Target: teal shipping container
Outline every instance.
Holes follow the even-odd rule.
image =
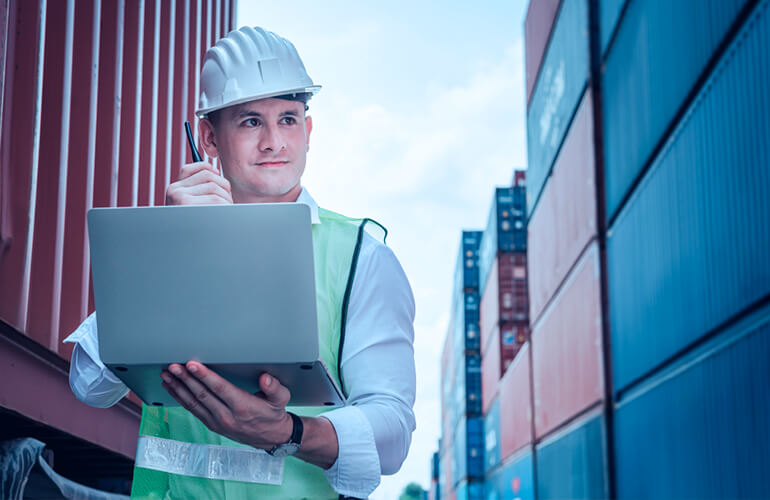
[[[599,7],[600,39],[602,54],[605,53],[612,37],[623,9],[628,0],[598,0]]]
[[[770,372],[770,305],[747,317],[668,368],[622,400],[615,416],[617,498],[632,500],[671,498],[767,498],[770,491]]]
[[[527,450],[523,455],[519,455],[502,467],[500,483],[500,500],[534,500],[535,486],[534,488],[533,461],[531,450]]]
[[[759,3],[726,53],[611,228],[608,240],[608,276],[614,381],[616,390],[621,390],[714,329],[770,294],[770,124],[770,101],[767,83],[770,79],[770,2],[764,0]]]
[[[500,462],[500,423],[499,400],[497,397],[491,405],[489,410],[484,419],[485,447],[484,457],[485,465],[485,471],[489,471],[496,467]]]
[[[527,186],[527,213],[530,218],[540,194],[584,90],[589,70],[588,61],[588,9],[586,0],[563,0],[528,111],[527,128],[528,153]]]
[[[537,448],[537,476],[536,480],[537,496],[538,500],[561,499],[607,499],[606,448],[604,421],[601,416],[593,416],[556,435]]]
[[[717,48],[729,31],[747,0],[631,0],[618,26],[616,35],[606,57],[602,79],[607,216],[609,221],[619,209],[622,201],[675,117]]]

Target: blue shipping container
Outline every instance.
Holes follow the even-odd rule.
[[[712,340],[647,384],[644,390],[621,401],[615,420],[616,469],[618,499],[694,498],[767,498],[770,491],[770,368],[770,307],[765,307]]]
[[[455,438],[453,447],[456,458],[457,469],[454,476],[457,482],[466,479],[478,479],[483,480],[484,472],[484,459],[483,455],[484,443],[484,427],[483,418],[479,417],[462,417],[455,432]]]
[[[484,487],[486,500],[502,500],[502,468],[499,467],[486,473]]]
[[[531,451],[516,458],[503,466],[501,477],[501,493],[500,498],[503,500],[534,500],[535,493],[533,470],[533,461]]]
[[[456,492],[456,500],[484,500],[484,482],[468,481],[462,481],[458,486]]]
[[[613,364],[615,388],[620,390],[707,333],[770,293],[770,128],[770,101],[766,84],[770,79],[770,16],[766,0],[760,3],[673,134],[611,229],[608,241],[608,268]]]
[[[473,292],[462,292],[456,293],[454,300],[455,307],[453,324],[455,325],[454,340],[454,353],[460,353],[468,349],[475,350],[480,354],[479,318],[480,297],[479,292]]]
[[[600,38],[602,54],[606,53],[610,40],[615,30],[623,8],[628,0],[599,0],[600,30]]]
[[[526,220],[526,186],[516,186],[505,188],[501,187],[495,188],[486,229],[483,234],[479,249],[479,290],[483,293],[497,252],[526,252],[527,235]]]
[[[607,217],[611,218],[620,207],[620,203],[651,154],[716,49],[725,36],[747,0],[631,0],[621,21],[612,47],[607,56],[602,79]]]
[[[532,97],[527,119],[528,161],[527,183],[528,187],[527,212],[530,217],[573,116],[585,88],[589,71],[588,56],[588,16],[586,0],[563,0]]]
[[[537,448],[537,496],[539,500],[574,498],[596,499],[607,498],[606,475],[605,469],[606,451],[603,418],[600,416],[592,418],[567,434]]]
[[[466,291],[479,291],[478,254],[482,236],[482,231],[467,231],[463,230],[461,234],[460,246],[455,271],[455,293]]]
[[[501,459],[500,452],[500,423],[499,398],[496,398],[490,406],[485,419],[485,471],[489,471],[498,465]]]

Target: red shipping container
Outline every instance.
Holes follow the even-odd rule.
[[[524,446],[532,442],[532,419],[530,373],[530,365],[528,351],[530,344],[526,343],[521,349],[519,354],[506,372],[501,381],[499,390],[500,406],[500,423],[501,457],[503,461]]]
[[[526,184],[526,170],[516,169],[518,170],[514,170],[514,174],[512,182],[512,186],[517,187],[524,187]]]
[[[527,103],[529,103],[546,50],[560,4],[560,0],[531,0],[529,5],[524,24],[526,81],[527,89]]]
[[[555,162],[553,171],[543,190],[537,208],[531,217],[528,228],[529,270],[529,295],[531,303],[531,322],[536,322],[549,301],[587,244],[597,232],[596,195],[594,176],[594,157],[591,92],[587,92],[579,106],[575,119],[566,137],[561,151]]]
[[[498,387],[502,372],[502,367],[500,353],[500,332],[498,327],[495,327],[490,337],[490,342],[486,349],[482,354],[482,412],[486,415],[488,410],[498,391]]]
[[[533,377],[536,436],[541,437],[580,412],[602,400],[604,392],[603,361],[601,355],[602,324],[600,302],[600,274],[598,245],[594,242],[587,250],[559,293],[538,322],[534,325],[532,337],[533,353]]]
[[[499,253],[497,259],[498,282],[499,296],[499,321],[522,321],[527,322],[529,318],[529,307],[527,277],[527,253]]]
[[[519,322],[501,322],[500,327],[500,339],[501,345],[500,350],[501,366],[502,374],[506,371],[511,363],[514,359],[524,343],[529,339],[529,325],[527,321]]]
[[[480,306],[480,316],[481,348],[482,352],[487,349],[494,329],[498,326],[499,318],[499,290],[498,267],[498,258],[496,257],[493,262],[490,271],[481,299]]]

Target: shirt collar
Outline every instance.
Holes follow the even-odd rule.
[[[306,188],[302,187],[302,189],[296,201],[298,203],[303,203],[307,205],[310,209],[311,217],[311,224],[320,224],[321,222],[319,215],[319,208],[316,202],[309,193]]]

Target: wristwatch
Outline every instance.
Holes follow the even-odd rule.
[[[303,434],[303,424],[300,417],[290,412],[286,412],[291,416],[293,423],[293,429],[288,443],[276,445],[271,449],[266,451],[271,455],[277,457],[285,457],[293,455],[299,451]]]

